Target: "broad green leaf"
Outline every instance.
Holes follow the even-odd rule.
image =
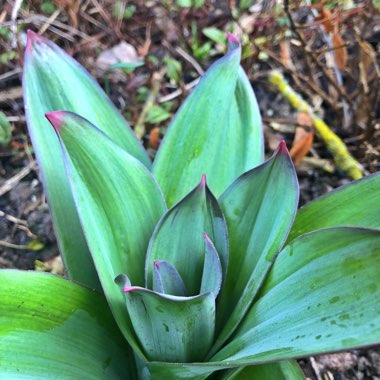
[[[213,341],[215,325],[215,300],[212,292],[193,297],[182,297],[160,294],[144,288],[132,286],[127,276],[120,275],[116,280],[122,287],[125,295],[126,307],[130,316],[134,329],[146,356],[151,361],[176,362],[189,362],[202,360],[208,351]]]
[[[90,286],[100,288],[99,282],[80,225],[77,213],[64,170],[62,154],[57,137],[44,116],[46,112],[62,109],[79,113],[96,125],[118,144],[149,167],[150,161],[141,145],[137,140],[125,121],[104,93],[100,87],[80,65],[52,42],[28,30],[28,38],[25,59],[23,83],[25,107],[28,127],[39,166],[53,221],[58,242],[69,276],[74,279]]]
[[[298,200],[298,186],[296,174],[285,144],[281,143],[275,155],[264,164],[244,174],[231,185],[223,194],[220,199],[220,204],[227,222],[230,247],[230,256],[226,282],[218,304],[218,321],[224,328],[217,340],[214,350],[218,348],[232,332],[248,310],[274,259],[285,241],[296,212]]]
[[[288,242],[305,233],[323,228],[337,226],[348,226],[374,228],[380,228],[380,173],[376,173],[364,178],[339,188],[311,202],[305,206],[299,209],[294,223],[288,237]]]
[[[121,273],[126,273],[136,285],[144,285],[144,271],[145,255],[150,237],[158,220],[164,212],[166,207],[158,186],[145,166],[118,146],[85,119],[72,113],[57,111],[46,115],[58,132],[64,149],[67,173],[72,186],[72,191],[86,238],[104,291],[117,322],[132,345],[133,343],[128,317],[125,311],[123,296],[113,279]]]
[[[241,48],[238,42],[234,37],[230,37],[228,54],[216,62],[206,73],[197,86],[184,103],[171,123],[157,154],[153,168],[153,172],[159,183],[169,207],[180,200],[196,186],[201,174],[206,173],[211,190],[218,197],[230,183],[242,173],[261,163],[263,159],[263,140],[260,116],[256,100],[248,79],[239,65],[240,60]]]
[[[220,376],[219,379],[222,380],[245,380],[249,379],[254,380],[305,380],[305,377],[300,367],[296,361],[284,361],[277,363],[270,363],[266,364],[243,367],[236,370],[233,369],[226,371],[226,375]]]
[[[104,379],[126,380],[134,377],[128,363],[129,348],[115,323],[104,296],[60,277],[40,272],[27,272],[15,270],[0,270],[0,363],[0,379]]]
[[[190,295],[200,294],[200,289],[204,265],[205,249],[204,232],[206,232],[216,247],[225,274],[227,266],[228,256],[227,228],[223,215],[215,198],[208,188],[205,177],[202,177],[201,183],[180,202],[168,211],[162,218],[158,224],[151,239],[147,255],[146,268],[146,280],[147,288],[152,288],[152,273],[155,260],[165,260],[175,267],[183,280]]]
[[[229,344],[213,357],[210,361],[227,361],[232,364],[262,362],[286,359],[380,343],[380,287],[379,283],[380,263],[380,230],[342,227],[336,227],[310,233],[295,240],[280,253],[265,283],[259,299],[251,309]]]

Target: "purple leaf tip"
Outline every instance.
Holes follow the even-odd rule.
[[[227,36],[228,43],[231,44],[231,43],[240,45],[240,42],[238,38],[234,35],[230,33]]]
[[[289,154],[286,144],[284,140],[282,140],[279,144],[277,150],[277,154],[283,154],[287,155]]]
[[[49,112],[45,114],[45,116],[49,121],[55,129],[58,134],[60,129],[64,123],[64,112],[62,111],[52,111],[54,112]]]
[[[157,268],[158,270],[159,266],[159,260],[154,260],[153,264],[155,268]]]
[[[36,33],[29,29],[27,31],[27,37],[26,50],[27,52],[31,52],[33,47],[33,43],[36,42],[41,42],[45,39],[42,36]]]

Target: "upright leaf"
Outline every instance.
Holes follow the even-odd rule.
[[[217,201],[207,186],[205,176],[201,181],[198,186],[185,197],[182,201],[166,212],[158,224],[151,239],[147,255],[146,268],[146,283],[148,288],[152,288],[152,273],[155,260],[165,260],[175,267],[183,280],[190,296],[199,294],[204,266],[205,250],[204,232],[206,232],[216,247],[225,274],[228,258],[227,227],[222,213]]]
[[[222,268],[218,253],[216,250],[214,245],[208,237],[206,233],[204,233],[205,243],[205,254],[201,285],[200,292],[201,294],[211,292],[215,299],[218,295],[222,284],[223,275]]]
[[[335,227],[310,233],[295,240],[280,253],[265,283],[259,299],[249,312],[229,344],[213,357],[210,361],[227,361],[231,364],[252,363],[280,360],[339,350],[371,344],[380,343],[380,287],[379,283],[380,263],[380,231],[356,228]]]
[[[224,192],[220,199],[220,204],[227,221],[230,249],[230,256],[226,282],[218,304],[218,321],[223,330],[218,338],[213,351],[217,349],[228,337],[236,327],[250,306],[276,255],[285,241],[296,212],[298,200],[298,184],[295,171],[284,142],[282,142],[274,156],[264,164],[242,175]]]
[[[126,312],[122,294],[113,279],[121,273],[126,273],[136,285],[144,285],[144,271],[145,255],[150,237],[157,222],[165,210],[165,204],[160,191],[149,171],[141,163],[115,144],[100,131],[86,120],[72,113],[57,111],[46,115],[59,134],[65,154],[66,167],[81,222],[102,286],[120,328],[137,351],[131,331],[130,321]]]
[[[288,243],[301,235],[311,231],[334,226],[349,226],[373,228],[380,228],[380,173],[375,173],[364,178],[334,190],[302,207],[298,212],[288,238]]]
[[[256,100],[248,79],[239,65],[241,52],[241,48],[238,42],[234,37],[229,37],[229,53],[217,62],[208,70],[195,89],[186,100],[174,118],[161,145],[154,163],[153,172],[161,187],[169,206],[171,206],[183,198],[196,184],[202,173],[206,173],[212,191],[217,197],[236,178],[244,172],[261,163],[263,159],[263,140],[260,116]]]
[[[98,286],[98,279],[84,238],[64,171],[62,156],[57,137],[44,116],[46,112],[62,109],[79,113],[96,125],[118,144],[149,167],[150,161],[141,145],[137,140],[125,121],[98,85],[80,65],[52,42],[28,30],[28,37],[25,60],[23,83],[25,107],[28,127],[41,172],[44,187],[47,197],[60,250],[70,277],[93,287]]]
[[[125,380],[134,378],[128,362],[129,348],[117,327],[104,297],[100,294],[59,277],[39,272],[28,272],[13,270],[0,270],[0,334],[1,338],[0,351],[0,379],[29,379],[100,379]]]
[[[164,260],[155,260],[153,264],[153,290],[160,293],[177,296],[182,296],[184,297],[188,295],[188,292],[184,283],[181,277],[174,266]]]

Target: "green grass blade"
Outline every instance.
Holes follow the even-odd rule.
[[[28,272],[13,270],[0,270],[0,334],[1,338],[0,351],[0,379],[93,379],[127,380],[134,378],[128,364],[130,350],[113,319],[104,296],[65,279],[41,272]]]

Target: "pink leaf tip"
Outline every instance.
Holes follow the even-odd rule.
[[[160,268],[159,267],[159,260],[154,260],[153,264],[156,269]]]
[[[44,38],[40,35],[29,29],[27,31],[27,36],[26,51],[30,53],[31,52],[33,47],[33,43],[37,42],[41,42],[44,41]]]
[[[203,187],[206,185],[206,175],[204,174],[202,174],[200,185]]]
[[[127,285],[123,287],[123,292],[126,293],[137,290],[141,290],[145,288],[143,288],[138,286],[133,286]]]
[[[277,150],[277,154],[283,154],[287,155],[289,154],[286,144],[284,140],[282,140],[279,144]]]
[[[54,112],[49,112],[45,114],[45,116],[49,121],[55,129],[57,134],[64,123],[64,112],[62,111],[52,111]]]
[[[211,241],[206,232],[203,232],[203,235],[206,242],[211,243]]]
[[[231,43],[234,44],[240,45],[240,42],[238,38],[234,35],[230,33],[227,36],[228,43],[231,44]]]

